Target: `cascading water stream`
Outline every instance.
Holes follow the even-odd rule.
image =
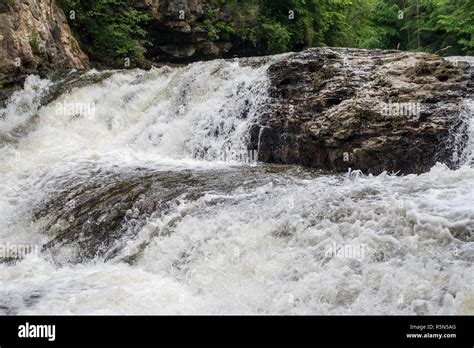
[[[15,261],[0,262],[0,314],[56,314],[267,313],[308,314],[463,314],[474,313],[474,239],[474,221],[472,145],[464,166],[454,171],[439,163],[426,174],[401,176],[327,175],[295,167],[251,166],[236,161],[224,162],[247,152],[248,129],[265,107],[268,84],[266,72],[269,63],[258,59],[197,63],[186,67],[114,72],[90,72],[80,78],[95,82],[79,84],[52,97],[55,83],[30,75],[23,90],[16,93],[0,113],[0,241],[4,245],[46,246],[58,233],[72,226],[84,201],[93,207],[95,196],[107,196],[106,202],[120,198],[122,185],[140,189],[124,220],[119,246],[110,257],[87,258],[77,263],[75,245],[63,244],[53,254],[36,250]],[[147,203],[162,195],[167,197],[159,209]],[[97,224],[114,212],[109,211],[89,223]],[[468,111],[473,102],[466,101]]]

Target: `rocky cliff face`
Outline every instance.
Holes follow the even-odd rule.
[[[151,18],[148,29],[148,40],[152,43],[152,47],[148,48],[147,56],[154,61],[179,62],[188,62],[225,56],[230,50],[232,46],[230,42],[222,42],[218,43],[210,41],[207,33],[202,24],[204,16],[205,6],[205,0],[135,0],[131,3],[138,9],[148,14]]]
[[[87,56],[83,53],[71,32],[63,12],[58,6],[55,0],[42,1],[28,0],[13,0],[0,2],[0,102],[14,89],[19,86],[27,75],[32,73],[49,74],[68,69],[84,69],[89,65]]]
[[[259,148],[259,160],[266,162],[304,165],[334,171],[345,171],[349,168],[355,168],[376,174],[382,172],[419,173],[427,171],[437,162],[442,162],[451,167],[457,167],[467,139],[467,123],[465,119],[472,110],[467,110],[464,101],[472,96],[472,77],[468,73],[467,65],[453,64],[437,56],[394,51],[342,49],[330,49],[322,48],[291,54],[269,67],[271,82],[271,99],[266,112],[252,128],[251,148]]]

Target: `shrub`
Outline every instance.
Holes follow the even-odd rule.
[[[31,37],[29,43],[30,41],[30,47],[31,47],[34,54],[38,54],[40,53],[40,49],[39,44],[40,46],[40,40],[38,34],[35,32],[34,32]]]

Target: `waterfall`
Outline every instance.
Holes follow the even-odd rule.
[[[173,159],[219,160],[225,158],[228,153],[236,155],[247,153],[247,137],[249,125],[255,121],[266,98],[267,89],[266,66],[257,67],[243,66],[237,61],[218,60],[213,62],[192,64],[186,67],[153,69],[149,71],[133,70],[115,73],[97,83],[74,88],[47,105],[40,107],[41,98],[53,83],[32,76],[26,81],[25,89],[15,94],[6,109],[0,111],[0,127],[2,138],[11,139],[13,130],[23,127],[35,116],[36,124],[28,135],[28,142],[31,148],[21,150],[26,153],[48,148],[48,157],[62,160],[86,153],[90,155],[103,156],[120,152],[132,153],[136,156],[156,156]]]
[[[237,161],[248,149],[248,131],[265,109],[268,98],[268,65],[279,57],[203,62],[181,67],[144,70],[74,72],[57,82],[31,75],[0,112],[0,314],[269,314],[471,314],[474,303],[473,286],[474,233],[472,145],[464,165],[455,171],[439,163],[424,175],[364,175],[356,169],[348,174],[326,174],[294,166],[250,165]],[[466,101],[466,117],[472,119],[472,101]],[[96,244],[86,238],[101,238]]]

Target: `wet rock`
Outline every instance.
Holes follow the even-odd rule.
[[[166,212],[172,200],[184,193],[190,184],[190,178],[186,174],[167,177],[165,173],[155,173],[148,171],[117,172],[111,171],[99,171],[85,181],[73,182],[67,182],[63,190],[51,194],[51,199],[35,211],[35,218],[41,222],[43,231],[54,236],[53,240],[45,246],[45,249],[59,251],[65,245],[72,245],[76,250],[67,256],[69,262],[79,262],[97,257],[109,258],[114,256],[114,247],[118,247],[117,242],[126,237],[132,237],[146,222],[149,217]]]
[[[131,262],[137,258],[137,254],[131,253],[122,255],[127,242],[134,240],[142,228],[152,219],[158,218],[174,209],[183,201],[192,202],[197,200],[207,193],[228,194],[238,186],[253,185],[251,180],[256,175],[250,167],[248,172],[237,170],[192,172],[188,171],[169,172],[146,169],[98,169],[82,168],[82,172],[89,172],[83,177],[72,176],[59,178],[60,184],[53,180],[52,187],[44,187],[48,195],[33,206],[33,217],[40,232],[50,235],[53,239],[43,247],[43,252],[49,252],[58,263],[78,263],[96,258],[108,260],[120,256],[124,261]],[[173,225],[177,223],[176,218],[168,226],[164,226],[151,233],[150,238],[157,235],[166,235],[172,233]],[[141,252],[146,246],[146,242],[133,252]]]
[[[23,82],[27,75],[34,73],[42,75],[49,75],[54,72],[65,71],[72,69],[86,69],[89,65],[88,58],[82,51],[73,36],[68,25],[63,11],[57,5],[56,1],[14,0],[0,3],[0,107],[12,92],[22,87]]]
[[[451,63],[437,56],[421,53],[413,53],[394,51],[320,48],[287,55],[270,66],[269,71],[271,82],[270,98],[266,110],[250,131],[250,148],[259,148],[259,160],[272,163],[297,164],[338,172],[346,171],[350,168],[377,174],[383,171],[405,173],[421,173],[427,171],[438,161],[456,169],[468,137],[468,125],[464,116],[473,110],[466,110],[463,102],[472,97],[472,78],[467,69]]]

